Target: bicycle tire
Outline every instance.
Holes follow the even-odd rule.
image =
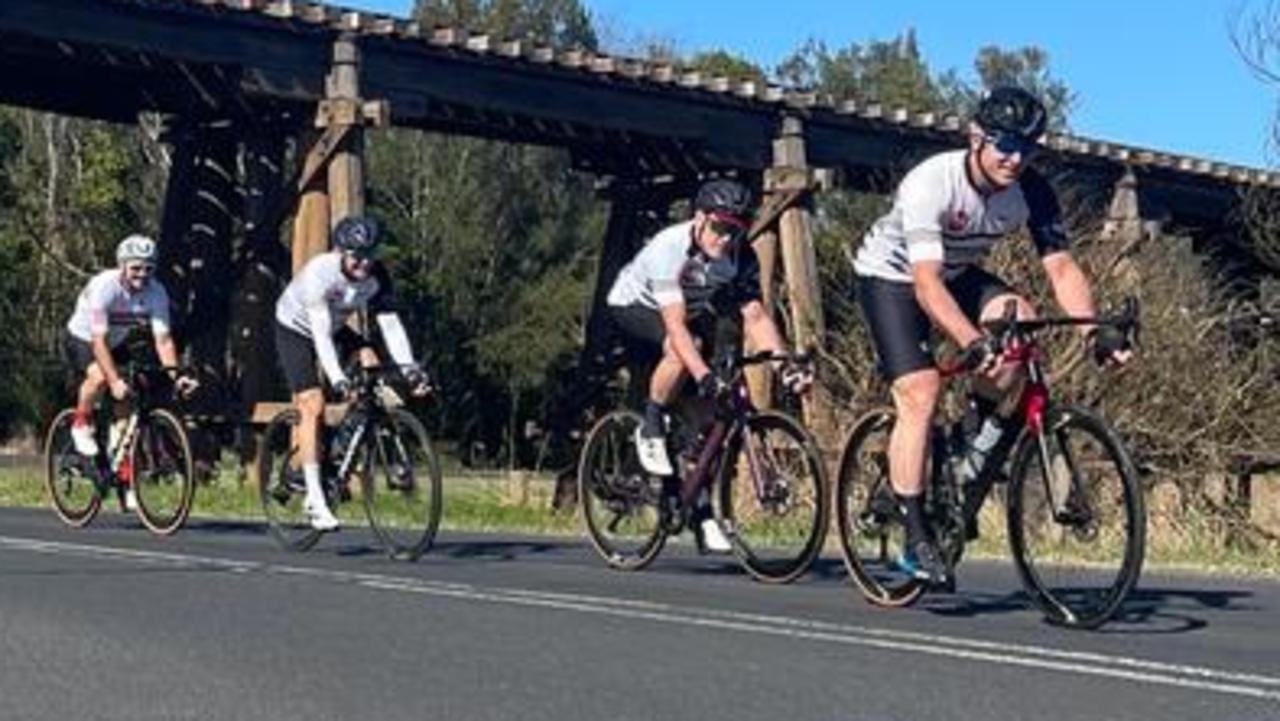
[[[289,482],[292,456],[298,451],[292,444],[292,429],[301,417],[295,408],[278,413],[269,423],[261,438],[258,461],[258,473],[259,495],[269,532],[281,547],[288,551],[301,552],[308,550],[318,542],[323,533],[311,527],[302,506],[306,491]]]
[[[68,408],[60,412],[51,423],[46,434],[44,453],[45,479],[46,486],[54,512],[67,525],[78,528],[85,527],[94,520],[102,505],[102,495],[93,464],[95,460],[85,458],[75,451],[70,435],[71,424],[74,418],[74,409]]]
[[[386,423],[391,424],[388,436],[382,435],[382,425],[372,427],[363,442],[367,450],[363,467],[360,471],[362,494],[370,526],[390,557],[395,560],[416,561],[432,546],[439,527],[443,503],[440,465],[425,428],[418,418],[403,409],[392,409],[388,414]],[[403,464],[403,456],[417,456],[420,452],[421,458]],[[392,455],[400,455],[401,461],[392,461]],[[415,446],[419,452],[407,449],[407,445]],[[426,480],[427,488],[422,487],[421,480]],[[380,489],[378,481],[379,477],[384,481]],[[407,464],[410,472],[403,471]],[[398,526],[403,519],[405,526]]]
[[[140,422],[129,452],[132,475],[130,482],[136,500],[135,513],[144,526],[154,534],[162,536],[171,535],[182,527],[190,513],[195,493],[194,465],[188,437],[180,419],[170,411],[156,408],[150,410]],[[159,429],[166,429],[171,436],[163,441],[154,433]],[[173,508],[161,510],[161,501],[167,498],[173,500]],[[177,454],[175,458],[167,454]]]
[[[926,584],[896,569],[896,559],[891,557],[890,547],[901,545],[904,530],[896,514],[887,514],[871,505],[879,494],[892,493],[888,475],[887,439],[897,414],[888,406],[870,410],[854,424],[842,447],[836,486],[836,516],[842,555],[847,571],[864,598],[875,606],[902,607],[914,603],[924,592]],[[869,547],[874,555],[863,556],[863,544]],[[879,434],[883,435],[883,448],[869,446],[879,443]]]
[[[1018,447],[1008,490],[1008,531],[1012,554],[1025,589],[1050,622],[1078,629],[1095,629],[1107,622],[1121,607],[1140,577],[1145,545],[1145,509],[1139,477],[1126,448],[1114,429],[1100,416],[1085,408],[1067,405],[1050,407],[1043,424],[1046,447],[1053,456],[1049,461],[1052,471],[1045,474],[1044,461],[1035,434],[1029,434]],[[1048,575],[1057,568],[1040,562],[1032,547],[1038,539],[1057,535],[1064,541],[1091,544],[1094,539],[1102,541],[1087,548],[1070,547],[1058,565],[1079,564],[1082,573],[1097,568],[1097,554],[1106,552],[1114,541],[1097,527],[1117,504],[1123,511],[1118,518],[1123,534],[1119,563],[1113,577],[1100,587],[1067,586],[1051,581]],[[1106,455],[1096,461],[1084,457],[1085,445],[1074,451],[1071,443],[1063,440],[1070,434],[1092,442],[1094,450]],[[1064,471],[1070,485],[1060,511],[1053,487]],[[1041,491],[1049,501],[1047,509],[1034,506],[1034,494]],[[1052,524],[1046,528],[1039,510],[1049,510]],[[1042,470],[1038,487],[1030,477],[1037,466]],[[1108,479],[1116,482],[1116,488],[1099,490]],[[1078,483],[1084,469],[1090,471],[1087,484]],[[1119,492],[1119,498],[1101,498],[1102,494]],[[1108,465],[1113,474],[1103,478],[1097,472],[1106,472]]]
[[[790,583],[805,573],[821,551],[829,525],[829,494],[823,461],[816,442],[804,427],[788,415],[772,411],[760,411],[747,418],[740,431],[730,439],[718,468],[715,513],[739,561],[752,577],[761,582],[777,584]],[[754,437],[767,452],[757,455],[752,453],[748,445]],[[776,441],[786,436],[795,446],[780,449]],[[812,518],[793,513],[807,508],[812,510]],[[802,469],[807,475],[800,483],[795,482]],[[789,473],[778,467],[785,464]],[[762,479],[766,486],[756,486]]]
[[[610,567],[620,570],[633,571],[645,568],[660,554],[667,538],[660,505],[662,480],[644,472],[635,453],[632,435],[643,421],[639,415],[630,411],[621,410],[611,412],[599,420],[588,434],[580,455],[578,471],[578,495],[586,530],[594,548]],[[618,537],[613,536],[624,520],[634,521]],[[612,519],[597,518],[598,514],[612,514]]]

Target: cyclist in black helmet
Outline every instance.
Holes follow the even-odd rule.
[[[635,439],[641,464],[653,475],[670,476],[675,473],[666,447],[665,420],[667,409],[687,375],[697,382],[700,394],[713,398],[723,391],[705,359],[718,317],[741,317],[743,332],[754,350],[783,350],[780,332],[762,305],[758,261],[747,238],[753,202],[747,188],[735,180],[717,179],[702,184],[694,201],[694,217],[657,233],[618,276],[607,298],[612,318],[629,339],[632,350],[649,356],[657,362],[651,376],[643,423]],[[695,526],[700,546],[717,551],[729,551],[729,543],[704,508]],[[812,381],[810,373],[788,366],[782,376],[795,393],[803,391]]]
[[[915,577],[935,583],[946,583],[945,567],[923,525],[921,503],[928,434],[941,385],[930,347],[930,330],[935,326],[962,348],[964,361],[986,379],[975,400],[979,428],[972,442],[980,448],[1011,440],[996,406],[1017,379],[995,367],[999,350],[981,329],[981,322],[1002,316],[1008,300],[1015,301],[1019,318],[1031,318],[1035,312],[1029,303],[1002,280],[980,268],[990,248],[1004,236],[1025,227],[1033,240],[1059,305],[1070,315],[1091,316],[1095,311],[1090,284],[1071,255],[1056,195],[1043,177],[1027,166],[1048,123],[1044,104],[1024,89],[1007,86],[992,89],[981,101],[968,127],[968,148],[933,155],[912,169],[899,184],[892,209],[869,229],[855,259],[859,300],[877,352],[882,375],[890,382],[897,416],[888,448],[890,480],[906,520],[907,549],[899,565]],[[1109,329],[1087,330],[1097,359],[1124,363],[1130,355],[1123,338]],[[992,472],[973,472],[975,488],[965,496],[980,505]]]
[[[300,467],[306,487],[305,509],[314,528],[327,531],[338,528],[338,522],[329,509],[322,489],[317,445],[325,401],[316,367],[318,362],[330,385],[339,396],[347,395],[352,385],[343,370],[343,356],[360,353],[363,366],[375,366],[379,361],[372,342],[345,325],[351,314],[367,310],[372,314],[385,351],[394,359],[414,395],[425,395],[430,388],[427,375],[416,362],[405,331],[396,312],[390,276],[374,256],[379,243],[378,226],[372,219],[352,216],[339,221],[331,235],[334,250],[314,257],[296,274],[276,303],[276,348],[300,420],[296,428]]]

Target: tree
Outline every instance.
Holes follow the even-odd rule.
[[[903,106],[914,109],[935,109],[940,106],[941,96],[918,47],[914,30],[909,30],[890,41],[872,41],[866,44],[854,44],[832,52],[823,42],[811,40],[781,62],[775,70],[776,78],[785,86],[798,89],[810,89],[835,98],[845,98],[879,102],[890,107]]]
[[[426,25],[447,25],[487,32],[498,37],[530,39],[562,47],[578,47],[595,50],[599,42],[588,11],[578,0],[418,0],[414,13],[415,17]]]

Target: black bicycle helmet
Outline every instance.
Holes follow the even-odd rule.
[[[1028,142],[1036,141],[1046,130],[1048,120],[1046,108],[1035,96],[1020,87],[1012,86],[998,86],[990,91],[980,102],[973,118],[974,122],[987,132],[1013,134]]]
[[[713,179],[703,184],[697,194],[694,204],[695,210],[718,214],[726,214],[739,219],[747,219],[751,214],[751,194],[742,183],[728,179]]]
[[[379,240],[377,223],[371,218],[360,216],[348,216],[340,221],[334,229],[332,235],[333,245],[344,252],[360,255],[371,255],[376,248]]]

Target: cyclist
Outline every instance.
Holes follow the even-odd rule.
[[[292,280],[276,302],[275,346],[300,420],[296,429],[300,465],[306,489],[304,508],[314,529],[334,530],[340,524],[327,505],[321,482],[317,445],[324,411],[324,397],[316,368],[317,360],[334,393],[345,398],[353,392],[350,380],[344,372],[341,359],[358,352],[363,367],[377,366],[377,355],[368,339],[344,324],[353,313],[368,310],[373,312],[383,345],[397,364],[415,396],[425,395],[430,390],[428,376],[415,362],[407,335],[394,308],[392,284],[384,266],[373,258],[379,243],[377,224],[370,218],[350,216],[337,223],[332,234],[333,250],[312,258]]]
[[[915,577],[936,584],[947,583],[945,566],[923,523],[921,497],[929,430],[942,383],[929,348],[931,324],[962,348],[962,360],[980,379],[973,403],[982,419],[982,445],[1008,441],[998,409],[999,399],[1019,380],[998,367],[999,348],[980,323],[1001,317],[1008,302],[1015,301],[1019,320],[1034,317],[1033,307],[1002,280],[980,268],[990,248],[1004,236],[1026,227],[1039,255],[1059,306],[1070,315],[1091,316],[1095,311],[1090,284],[1071,254],[1056,195],[1043,177],[1027,165],[1048,122],[1044,104],[1023,88],[1005,86],[992,89],[980,102],[969,125],[967,148],[934,154],[913,168],[898,185],[891,210],[871,226],[854,261],[860,305],[870,330],[882,373],[890,383],[897,419],[889,438],[889,477],[906,523],[907,545],[898,565]],[[1099,362],[1125,363],[1130,355],[1123,334],[1111,328],[1083,329]]]
[[[157,247],[152,238],[133,233],[120,241],[116,249],[117,267],[103,271],[94,276],[79,294],[73,313],[67,323],[64,338],[64,356],[73,373],[84,376],[79,388],[71,434],[76,452],[94,458],[99,452],[93,421],[93,406],[105,387],[118,402],[127,399],[133,391],[119,367],[130,360],[127,340],[135,328],[148,327],[154,340],[156,354],[164,367],[176,367],[179,355],[170,332],[169,297],[163,285],[153,277],[156,263]],[[180,377],[177,382],[180,392],[190,392],[196,385],[194,379]],[[133,488],[126,488],[126,506],[133,507]],[[121,468],[121,475],[128,482],[129,469]]]
[[[633,349],[654,362],[642,423],[634,439],[641,464],[648,473],[665,477],[675,475],[666,447],[666,414],[684,379],[692,376],[702,397],[714,398],[726,391],[723,380],[712,372],[703,354],[712,342],[716,320],[741,318],[743,334],[755,350],[782,351],[782,337],[762,303],[758,259],[746,238],[751,210],[751,194],[740,182],[717,178],[702,185],[695,198],[693,219],[663,229],[621,270],[607,297],[610,315]],[[716,551],[729,551],[729,543],[704,507],[695,511],[699,546]],[[813,380],[809,371],[787,363],[782,369],[784,382],[795,392],[803,392]]]

